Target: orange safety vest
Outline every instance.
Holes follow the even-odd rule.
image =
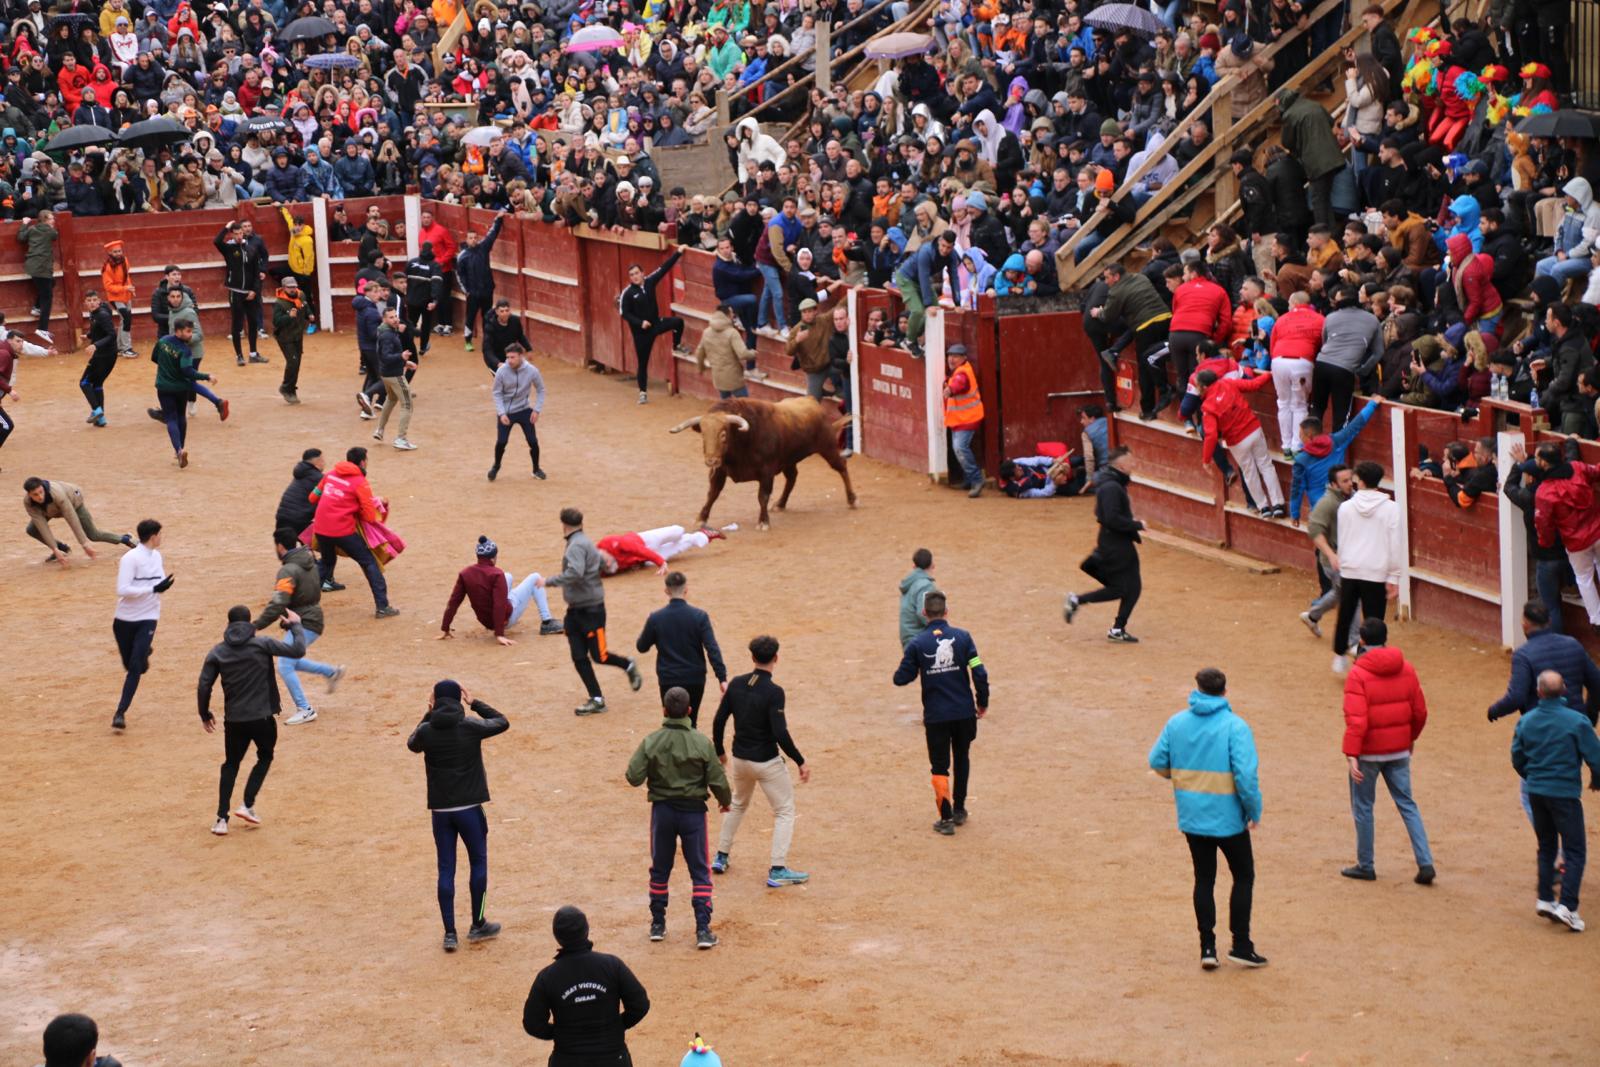
[[[129,266],[125,257],[120,263],[112,261],[108,255],[101,269],[102,297],[109,303],[128,303],[133,299]]]
[[[982,422],[984,418],[984,410],[980,395],[975,372],[969,362],[964,361],[951,376],[952,380],[956,375],[965,374],[968,382],[968,387],[964,392],[946,397],[944,401],[944,422],[946,427],[954,429],[975,425]]]

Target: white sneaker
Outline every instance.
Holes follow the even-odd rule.
[[[359,418],[364,421],[371,421],[375,416],[369,411],[364,410],[359,414]]]
[[[397,439],[392,443],[395,449],[405,451],[414,450],[418,447],[407,439],[402,437]]]
[[[790,328],[786,326],[779,331],[777,336],[780,340],[787,341],[790,335]]]
[[[1544,917],[1553,921],[1560,921],[1558,914],[1560,907],[1559,903],[1555,901],[1538,900],[1536,903],[1536,915]]]
[[[1335,655],[1332,660],[1331,671],[1337,675],[1344,675],[1348,670],[1349,664],[1348,657],[1343,655]]]
[[[218,817],[212,826],[211,831],[214,835],[221,836],[225,836],[229,832],[228,821],[224,818]]]
[[[1565,906],[1557,904],[1554,916],[1555,920],[1565,924],[1575,933],[1581,933],[1585,928],[1585,923],[1575,911],[1569,911]]]
[[[240,805],[232,813],[233,816],[238,818],[253,826],[259,826],[261,821],[252,808],[244,805]]]
[[[307,707],[299,709],[290,718],[286,720],[285,725],[297,725],[311,722],[316,720],[317,716],[315,709]]]
[[[1299,614],[1298,618],[1308,629],[1314,637],[1320,638],[1322,635],[1318,621],[1312,617],[1308,611]]]
[[[382,441],[384,431],[380,429],[373,433],[372,439],[376,441]]]
[[[189,401],[186,406],[186,415],[191,418],[194,417],[196,406],[196,401]]]
[[[45,339],[50,344],[54,344],[53,335],[48,330],[42,329],[37,329],[34,331],[36,335]]]
[[[647,392],[641,391],[638,395],[637,403],[640,405],[648,404],[648,396]]]

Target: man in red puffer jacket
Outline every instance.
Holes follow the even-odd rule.
[[[1539,546],[1548,549],[1556,546],[1558,537],[1568,556],[1591,626],[1600,626],[1600,592],[1597,588],[1596,576],[1600,571],[1600,508],[1597,504],[1593,485],[1600,480],[1600,466],[1567,460],[1560,445],[1554,442],[1540,444],[1535,454],[1536,465],[1544,473],[1535,495],[1534,525]]]
[[[316,507],[312,528],[319,558],[323,592],[337,592],[346,587],[334,581],[334,566],[341,549],[362,568],[374,597],[377,619],[399,615],[399,610],[389,604],[383,573],[360,531],[357,521],[378,522],[385,509],[374,496],[366,476],[367,449],[355,446],[347,451],[346,460],[337,464],[325,474],[308,498]]]
[[[1212,370],[1198,372],[1194,381],[1202,399],[1203,435],[1202,468],[1211,461],[1219,441],[1225,446],[1240,470],[1251,499],[1263,518],[1284,518],[1288,514],[1283,490],[1266,444],[1261,422],[1242,394],[1258,390],[1273,381],[1267,374],[1251,378],[1218,378]]]
[[[1361,654],[1346,676],[1344,699],[1345,730],[1343,748],[1349,767],[1351,806],[1357,835],[1357,864],[1340,871],[1343,876],[1358,880],[1375,881],[1373,808],[1377,778],[1381,775],[1405,823],[1418,869],[1414,881],[1425,886],[1434,882],[1435,870],[1423,822],[1411,795],[1410,762],[1412,746],[1424,729],[1427,718],[1426,703],[1417,675],[1399,650],[1386,647],[1387,627],[1381,618],[1368,617],[1360,627]]]
[[[1184,265],[1181,270],[1183,280],[1172,293],[1172,318],[1170,322],[1168,343],[1180,388],[1195,371],[1199,343],[1208,338],[1221,347],[1227,345],[1232,331],[1232,304],[1226,291],[1211,278],[1209,266],[1203,261],[1195,260]]]

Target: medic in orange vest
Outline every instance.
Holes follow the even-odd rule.
[[[944,404],[944,423],[951,433],[952,445],[964,475],[969,497],[980,497],[986,478],[973,453],[971,442],[984,418],[984,411],[976,375],[962,344],[950,345],[946,353],[947,377],[943,388]]]

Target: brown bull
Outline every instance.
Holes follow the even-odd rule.
[[[692,427],[703,436],[705,463],[709,470],[709,493],[697,522],[707,524],[712,507],[727,482],[759,482],[759,529],[770,529],[768,506],[774,480],[781,471],[786,481],[776,507],[785,510],[796,479],[798,464],[813,453],[821,457],[842,477],[850,508],[855,508],[857,498],[837,442],[840,431],[851,423],[852,416],[843,416],[808,397],[794,397],[775,403],[760,399],[734,398],[718,402],[709,412],[673,427],[669,432],[676,433]]]

